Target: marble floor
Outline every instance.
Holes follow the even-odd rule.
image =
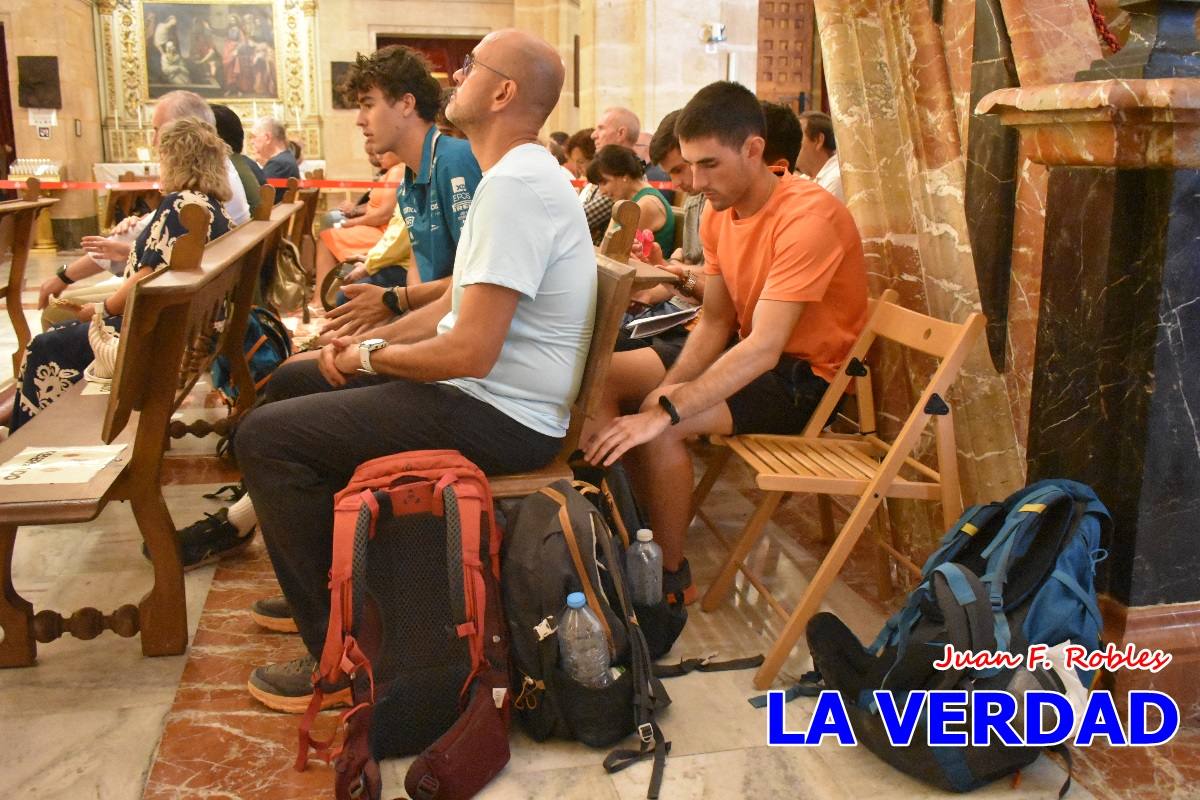
[[[277,591],[260,540],[246,551],[186,575],[191,646],[184,656],[143,659],[138,641],[106,633],[89,643],[68,637],[40,647],[37,667],[0,671],[0,797],[129,799],[146,798],[314,798],[331,796],[330,768],[317,764],[304,773],[293,772],[296,719],[264,710],[242,688],[253,665],[299,654],[298,638],[257,630],[246,613],[250,601]],[[944,795],[891,769],[863,748],[779,748],[766,746],[766,711],[750,707],[752,671],[688,675],[667,682],[674,702],[660,720],[673,744],[661,795],[664,799],[733,797],[930,798]],[[65,611],[88,604],[106,611],[136,599],[151,583],[150,567],[140,554],[140,539],[128,508],[116,503],[89,525],[22,528],[14,563],[14,584],[35,606]],[[600,765],[605,753],[570,742],[535,743],[514,729],[511,764],[480,796],[487,798],[643,798],[649,775],[648,763],[608,776]],[[1132,763],[1116,750],[1078,754],[1072,798],[1195,797],[1197,742],[1183,737],[1179,749],[1135,755]],[[780,622],[754,588],[740,583],[729,604],[709,615],[696,608],[670,658],[713,654],[728,658],[761,652]],[[798,597],[822,552],[814,534],[815,508],[802,498],[786,502],[753,559],[787,603]],[[237,475],[212,455],[213,440],[190,439],[173,445],[164,473],[164,493],[176,524],[185,524],[221,505],[201,496]],[[865,639],[874,635],[890,609],[874,600],[874,553],[864,543],[828,597],[827,605]],[[977,797],[1054,798],[1066,775],[1058,761],[1042,757],[1015,782],[1004,780],[976,793]],[[718,486],[706,507],[723,531],[739,529],[753,508],[747,475],[736,468]],[[711,533],[696,525],[688,552],[700,587],[712,580],[723,552]],[[385,798],[401,796],[406,760],[384,763]],[[801,698],[788,705],[789,727],[800,727],[812,713],[813,701]],[[803,645],[787,664],[780,685],[809,668]],[[213,414],[199,386],[184,414]],[[39,259],[27,284],[33,286],[59,262]],[[0,354],[13,338],[5,322],[0,328]]]

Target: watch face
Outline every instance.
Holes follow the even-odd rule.
[[[360,343],[360,347],[369,351],[373,351],[381,348],[387,346],[387,340],[380,338],[371,338]]]

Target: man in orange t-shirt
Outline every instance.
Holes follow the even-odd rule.
[[[701,89],[675,122],[682,158],[692,166],[694,188],[709,200],[700,227],[707,277],[701,321],[681,349],[659,346],[614,355],[613,373],[640,375],[642,383],[621,401],[631,413],[615,419],[588,440],[585,453],[589,461],[610,465],[623,455],[664,557],[664,589],[669,597],[691,585],[683,552],[695,475],[684,440],[697,434],[800,433],[867,321],[867,278],[860,236],[846,207],[815,183],[791,175],[775,176],[762,159],[766,130],[761,104],[750,91],[736,83],[718,82]]]

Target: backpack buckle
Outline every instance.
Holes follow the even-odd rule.
[[[648,744],[653,741],[653,728],[652,724],[647,722],[638,726],[638,733],[642,742]]]
[[[534,626],[534,630],[538,637],[539,642],[545,639],[556,632],[556,628],[553,623],[553,616],[548,616]]]

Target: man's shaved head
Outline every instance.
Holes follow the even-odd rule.
[[[565,71],[561,57],[551,45],[536,35],[517,29],[505,29],[488,34],[476,49],[476,53],[483,62],[507,75],[517,83],[517,110],[537,119],[539,126],[545,121],[559,101],[565,78]]]

